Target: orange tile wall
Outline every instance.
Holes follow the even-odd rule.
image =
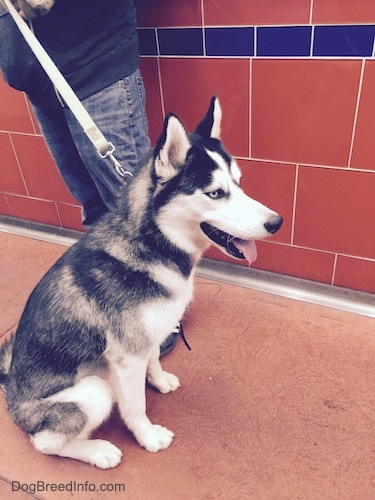
[[[195,126],[205,111],[211,94],[218,93],[224,113],[222,133],[224,145],[238,160],[243,172],[243,186],[249,194],[278,211],[285,219],[284,226],[272,240],[258,244],[257,268],[369,292],[375,292],[375,129],[375,59],[371,57],[346,58],[334,57],[283,58],[182,56],[142,56],[141,67],[146,86],[151,138],[154,144],[160,132],[164,115],[169,111],[177,112],[189,130]],[[45,147],[25,97],[0,82],[0,149],[3,153],[0,180],[0,213],[69,228],[80,228],[80,209],[65,187]],[[375,9],[371,0],[226,0],[137,0],[140,28],[230,26],[280,26],[326,24],[375,24]],[[212,248],[207,255],[214,259],[227,260],[222,253]]]

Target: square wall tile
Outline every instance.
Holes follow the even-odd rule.
[[[42,135],[42,133],[38,122],[35,116],[35,114],[31,105],[31,104],[28,99],[26,99],[29,110],[30,110],[31,118],[35,132],[38,135]]]
[[[0,133],[0,150],[2,158],[1,163],[0,188],[1,192],[25,195],[27,194],[27,192],[24,181],[22,177],[20,168],[18,164],[9,134],[4,133]]]
[[[11,195],[7,195],[8,202],[10,207],[11,215],[17,218],[39,222],[56,226],[61,226],[60,220],[55,203],[41,200]]]
[[[370,57],[373,52],[375,30],[375,26],[367,25],[357,26],[316,26],[314,32],[313,56],[317,56],[362,57]]]
[[[138,29],[137,31],[139,43],[139,47],[140,55],[154,56],[158,55],[157,43],[156,34],[156,29]]]
[[[330,284],[332,279],[334,260],[334,255],[327,253],[301,248],[279,244],[275,244],[263,241],[257,243],[258,253],[258,257],[252,266],[255,268],[281,273],[296,277],[320,282]]]
[[[284,220],[282,228],[272,237],[273,241],[291,243],[291,236],[293,212],[293,205],[295,184],[296,168],[294,165],[250,161],[248,160],[237,160],[243,175],[241,182],[242,187],[247,194],[258,201],[264,204],[281,215]]]
[[[375,23],[375,12],[373,0],[313,0],[313,18],[312,22],[315,24],[340,23]]]
[[[348,166],[350,145],[358,92],[361,66],[361,61],[325,60],[261,60],[255,59],[253,63],[252,94],[252,158],[290,162],[337,166]]]
[[[250,71],[249,60],[241,59],[221,59],[199,58],[195,59],[187,58],[182,59],[164,58],[160,60],[162,87],[165,112],[171,111],[177,114],[189,131],[193,131],[204,116],[208,109],[211,96],[217,94],[223,111],[222,128],[222,138],[224,145],[233,156],[248,157],[249,149],[249,77]]]
[[[305,24],[309,23],[310,13],[310,0],[233,0],[229,2],[228,0],[203,0],[204,18],[204,22],[206,26],[213,25],[256,25],[265,24],[269,25],[276,24]]]
[[[200,28],[166,28],[157,30],[159,45],[159,49],[160,55],[199,56],[203,56],[204,53],[203,48],[203,30]]]
[[[375,293],[375,261],[359,259],[343,256],[338,256],[335,275],[334,284],[336,285],[371,293]]]
[[[332,169],[305,167],[300,167],[298,177],[294,243],[299,246],[324,250],[352,256],[365,257],[375,259],[375,233],[372,229],[374,225],[375,203],[375,173],[371,173],[338,169]]]
[[[374,139],[375,121],[375,95],[374,91],[375,85],[375,61],[366,61],[360,98],[358,114],[355,132],[353,151],[350,166],[354,168],[375,170],[375,143]]]
[[[155,145],[163,129],[163,117],[159,79],[157,58],[141,58],[140,67],[146,90],[146,110],[149,123],[149,136],[153,145]]]
[[[76,230],[81,231],[85,230],[82,224],[82,212],[80,207],[66,204],[58,203],[57,205],[57,209],[60,216],[62,227]]]
[[[136,0],[135,4],[137,11],[138,26],[143,27],[166,27],[189,26],[201,26],[202,22],[201,9],[201,0],[178,0],[178,3],[174,0],[158,0],[156,3],[155,0]]]
[[[13,134],[12,138],[25,182],[30,196],[46,200],[59,201],[70,203],[77,203],[66,187],[44,142],[43,137],[20,135]]]
[[[0,72],[0,130],[33,134],[35,132],[28,106],[27,106],[25,94],[10,87],[4,82]]]
[[[285,27],[261,27],[257,28],[257,56],[273,56],[277,57],[284,56],[304,56],[308,57],[310,54],[312,26],[287,26]]]
[[[204,33],[205,33],[206,55],[209,56],[254,56],[254,28],[250,27],[222,27],[220,28],[205,28]]]

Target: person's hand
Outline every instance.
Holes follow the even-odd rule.
[[[32,19],[38,16],[48,14],[55,2],[55,0],[10,0],[15,8],[23,18],[28,19]]]

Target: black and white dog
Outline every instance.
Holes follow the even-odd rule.
[[[246,195],[240,187],[240,171],[234,159],[224,150],[220,141],[221,110],[217,98],[213,97],[207,114],[194,133],[188,135],[177,117],[172,114],[166,116],[163,133],[151,158],[119,198],[116,211],[104,215],[93,228],[65,253],[40,281],[29,298],[15,335],[2,349],[0,356],[0,380],[4,385],[10,415],[19,426],[30,435],[35,448],[44,453],[74,458],[104,468],[116,467],[121,460],[122,452],[108,441],[90,439],[91,432],[108,418],[114,401],[118,404],[122,420],[132,432],[140,445],[152,453],[170,446],[174,434],[166,428],[151,423],[146,414],[145,380],[164,394],[176,390],[180,384],[176,375],[163,371],[159,359],[159,347],[181,318],[192,299],[194,272],[203,252],[212,242],[230,255],[252,261],[256,256],[254,240],[265,238],[279,229],[282,223],[280,216]]]

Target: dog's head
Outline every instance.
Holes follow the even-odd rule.
[[[173,113],[166,116],[163,133],[154,151],[154,160],[155,204],[158,213],[156,219],[160,228],[172,242],[192,253],[201,252],[211,243],[233,257],[242,259],[246,258],[250,264],[256,259],[255,240],[263,239],[277,231],[281,226],[283,220],[278,214],[245,194],[240,186],[241,172],[236,162],[224,149],[220,140],[221,121],[222,113],[218,98],[213,96],[206,115],[191,135],[187,133],[179,119]]]

